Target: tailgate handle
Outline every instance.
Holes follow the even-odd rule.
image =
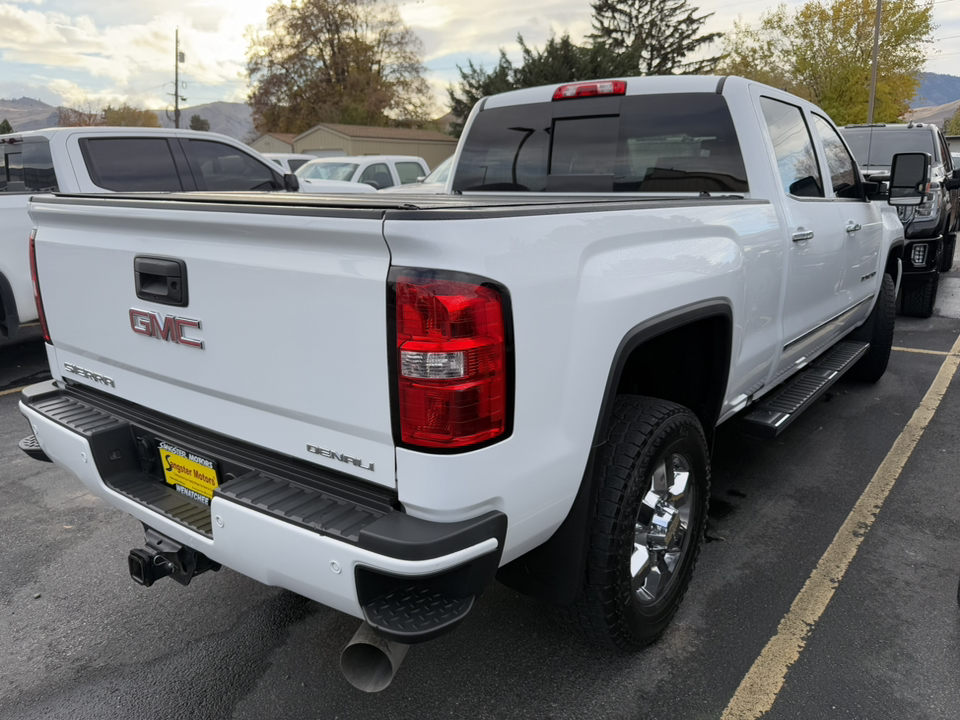
[[[186,263],[177,259],[142,256],[137,256],[134,260],[136,294],[138,298],[162,304],[183,307],[187,307],[188,301]]]

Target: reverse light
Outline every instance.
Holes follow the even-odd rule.
[[[35,300],[43,337],[46,343],[52,344],[47,325],[42,299],[37,271],[36,248],[35,237],[37,236],[35,227],[31,232],[29,239],[29,251],[31,274]]]
[[[595,82],[568,84],[558,87],[553,96],[553,101],[568,99],[599,96],[607,96],[626,95],[626,81],[602,81]]]
[[[400,440],[403,444],[425,448],[446,449],[465,449],[503,437],[509,430],[510,371],[508,353],[508,298],[504,289],[484,279],[460,274],[444,274],[420,270],[395,270],[394,274],[396,367],[397,407]]]
[[[911,262],[916,266],[921,266],[925,265],[927,259],[928,247],[927,243],[917,243],[913,245],[911,252]]]

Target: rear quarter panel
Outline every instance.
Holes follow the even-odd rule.
[[[458,455],[434,455],[400,448],[396,451],[399,497],[410,513],[429,518],[470,517],[490,508],[504,511],[511,520],[504,562],[546,541],[567,514],[583,477],[612,363],[621,340],[638,324],[682,307],[709,300],[730,305],[734,319],[732,389],[766,373],[778,331],[773,310],[779,303],[780,272],[779,235],[775,213],[768,203],[686,207],[445,220],[386,220],[385,233],[394,265],[472,272],[503,284],[510,294],[513,310],[516,375],[514,432],[508,439],[486,448]]]

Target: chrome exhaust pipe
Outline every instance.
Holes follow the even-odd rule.
[[[390,685],[400,666],[408,649],[409,645],[385,639],[379,636],[368,623],[364,622],[360,626],[341,654],[340,663],[341,670],[346,680],[359,690],[372,693],[382,691]]]

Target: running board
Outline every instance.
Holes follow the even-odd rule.
[[[830,386],[852,367],[869,350],[869,343],[846,341],[838,344],[830,351],[796,375],[770,396],[761,400],[754,410],[743,417],[743,429],[748,433],[763,437],[776,437],[819,398]]]

